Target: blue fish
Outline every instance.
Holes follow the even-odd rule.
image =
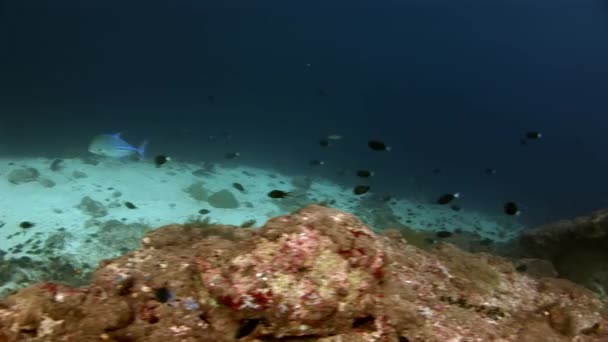
[[[138,154],[141,160],[142,158],[143,160],[145,151],[147,145],[147,141],[142,142],[139,147],[134,147],[121,138],[121,133],[117,133],[113,134],[104,134],[94,137],[89,146],[89,152],[98,155],[115,158],[123,158],[132,156],[134,154]]]

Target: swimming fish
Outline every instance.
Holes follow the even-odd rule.
[[[225,156],[226,159],[233,159],[239,157],[240,157],[240,153],[238,152],[232,152],[230,153],[226,153]]]
[[[368,147],[373,150],[378,151],[390,151],[391,149],[391,147],[386,145],[384,142],[376,140],[370,140],[368,143]]]
[[[285,192],[280,190],[271,190],[267,195],[272,198],[284,198],[289,196],[290,194],[289,192]]]
[[[370,190],[370,186],[364,185],[358,185],[353,189],[353,193],[356,195],[361,195],[366,193]]]
[[[514,202],[508,202],[504,204],[504,210],[507,215],[513,215],[517,216],[521,213],[516,203]]]
[[[115,158],[123,158],[138,154],[141,160],[143,159],[147,144],[147,140],[142,142],[139,147],[134,147],[121,138],[121,133],[116,133],[114,134],[104,134],[94,137],[89,146],[89,152],[98,155]]]
[[[453,235],[452,232],[444,230],[442,230],[435,233],[438,238],[448,238],[452,236]]]
[[[460,194],[458,193],[449,193],[442,195],[437,199],[437,203],[443,205],[450,203],[453,200],[460,197]]]
[[[325,139],[323,139],[319,141],[319,145],[323,147],[329,147],[330,145],[329,140]]]
[[[540,132],[536,131],[529,131],[525,133],[524,137],[520,139],[520,143],[523,145],[527,145],[529,139],[530,140],[537,140],[541,138],[542,138],[542,134]]]
[[[314,166],[321,166],[325,164],[325,162],[321,160],[311,160],[310,162],[309,160],[309,165]]]
[[[240,183],[236,183],[236,182],[232,184],[234,188],[240,191],[241,192],[245,192],[245,188]]]
[[[493,168],[486,168],[484,171],[485,174],[489,175],[493,175],[497,173],[497,170]]]
[[[24,221],[20,223],[19,226],[24,229],[28,229],[29,228],[34,227],[35,224],[31,222],[28,221]]]
[[[124,203],[127,208],[132,209],[137,209],[137,208],[132,202],[128,202],[128,201]]]
[[[526,132],[525,137],[526,139],[535,140],[539,139],[543,136],[542,135],[540,132],[536,131],[528,131],[530,132]]]
[[[358,177],[365,178],[372,177],[374,176],[374,172],[373,171],[365,170],[358,170],[356,174]]]
[[[157,155],[154,160],[156,167],[158,168],[166,163],[171,160],[171,158],[165,155]]]
[[[344,137],[342,135],[338,134],[332,134],[328,135],[327,139],[332,140],[340,140]]]

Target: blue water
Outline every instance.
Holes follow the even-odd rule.
[[[462,192],[462,207],[501,214],[504,201],[517,201],[524,210],[520,219],[531,225],[577,215],[608,206],[606,175],[608,171],[608,2],[597,0],[502,0],[302,1],[128,1],[9,1],[0,2],[0,152],[4,156],[49,156],[86,154],[87,142],[96,134],[123,131],[134,143],[149,138],[151,153],[164,153],[186,160],[222,160],[225,152],[240,151],[241,163],[293,173],[318,174],[338,179],[337,170],[375,169],[372,191],[400,196],[426,196],[431,201],[444,192]],[[345,135],[341,144],[329,149],[318,147],[317,140],[332,133]],[[365,143],[372,138],[383,140],[394,149],[389,153],[370,152]],[[527,130],[540,130],[544,138],[521,147],[519,140]],[[226,143],[207,139],[227,131],[234,137]],[[324,159],[328,165],[321,169],[310,169],[309,159]],[[482,174],[487,166],[498,169],[495,177]]]

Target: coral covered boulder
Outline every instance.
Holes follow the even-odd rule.
[[[591,292],[565,280],[548,278],[534,279],[518,272],[506,260],[486,254],[469,254],[447,244],[440,244],[435,251],[427,252],[410,245],[396,232],[377,235],[350,214],[319,206],[309,206],[293,214],[271,219],[260,230],[218,226],[170,225],[149,233],[142,240],[142,249],[102,263],[89,286],[74,288],[48,283],[31,286],[6,299],[0,308],[0,341],[386,341],[573,341],[606,341],[604,303]]]
[[[608,287],[608,209],[594,212],[586,216],[582,216],[569,220],[562,220],[544,224],[523,233],[517,243],[519,248],[523,248],[523,252],[534,257],[550,260],[560,275],[581,284],[600,293],[607,294]]]

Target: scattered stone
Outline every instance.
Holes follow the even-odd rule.
[[[236,198],[228,189],[224,189],[209,196],[208,201],[210,205],[216,208],[233,209],[240,207],[238,201]]]
[[[40,183],[43,187],[50,188],[54,187],[56,184],[55,182],[47,178],[43,178],[39,180],[39,185]]]
[[[312,178],[308,176],[295,176],[291,178],[291,185],[302,190],[306,190],[310,189],[313,183]]]
[[[103,203],[93,200],[89,196],[85,196],[81,201],[77,208],[84,212],[84,213],[93,217],[100,217],[107,216],[108,212]]]
[[[21,184],[30,182],[35,181],[39,178],[40,174],[35,168],[22,168],[16,169],[11,171],[7,176],[9,182],[13,184]]]
[[[198,201],[204,201],[208,199],[208,193],[206,189],[204,189],[203,184],[202,182],[195,182],[190,185],[186,188],[183,191],[187,193],[194,199]]]
[[[202,209],[198,211],[199,214],[204,215],[209,214],[210,212],[210,210],[206,209]]]
[[[80,158],[84,164],[90,165],[94,165],[94,166],[99,164],[99,161],[96,156],[92,155],[87,155],[85,156]]]
[[[57,172],[63,169],[63,160],[61,159],[54,159],[50,166],[50,169],[55,172]]]
[[[80,171],[74,171],[72,174],[72,176],[73,178],[78,179],[86,178],[89,176],[85,173]]]

